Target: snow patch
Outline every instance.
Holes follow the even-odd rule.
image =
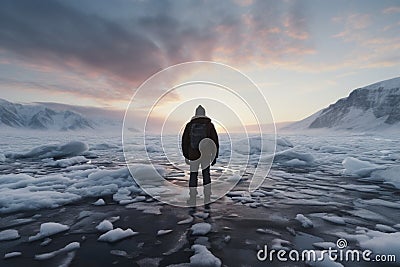
[[[4,241],[13,240],[20,238],[20,236],[17,230],[12,229],[8,229],[6,230],[0,231],[0,241]]]
[[[29,239],[29,241],[34,241],[53,235],[69,230],[69,226],[58,223],[52,222],[49,222],[41,224],[40,228],[40,232],[34,236],[30,236]]]
[[[208,250],[206,246],[197,244],[196,244],[191,247],[194,251],[195,253],[194,255],[190,257],[190,266],[197,267],[220,267],[221,265],[221,260],[216,257]]]
[[[133,230],[129,228],[125,230],[123,230],[120,228],[115,228],[117,229],[110,230],[107,232],[101,235],[98,239],[98,241],[108,242],[112,243],[138,234],[138,232],[134,232]]]

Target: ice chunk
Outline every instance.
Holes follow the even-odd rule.
[[[46,163],[45,166],[55,167],[59,167],[63,168],[71,166],[78,164],[85,163],[89,162],[90,161],[83,156],[76,156],[70,158],[57,160],[55,161],[51,161]]]
[[[295,163],[303,165],[311,165],[313,164],[315,160],[313,156],[311,154],[298,151],[297,152],[295,147],[290,149],[285,150],[275,153],[274,160],[274,162],[277,162],[287,164],[291,162],[293,164]],[[295,161],[291,161],[295,159],[297,160]]]
[[[142,164],[137,164],[139,165],[133,166],[130,169],[134,178],[147,179],[152,179],[155,177],[165,176],[166,172],[165,168],[161,166],[146,165]]]
[[[322,219],[329,222],[340,225],[344,225],[346,224],[344,219],[341,217],[333,215],[324,215],[326,216],[322,216]]]
[[[101,198],[99,199],[95,202],[94,201],[93,205],[98,206],[103,206],[107,204],[105,203],[104,199]]]
[[[374,254],[389,255],[395,255],[396,259],[400,259],[400,241],[399,243],[400,236],[400,232],[392,233],[384,233],[371,230],[367,232],[368,239],[360,240],[359,243],[362,248],[371,250]]]
[[[367,161],[363,161],[353,157],[347,157],[343,160],[342,164],[345,169],[345,174],[350,175],[355,175],[360,177],[364,177],[368,176],[374,171],[383,167],[373,164]]]
[[[127,257],[128,255],[128,253],[126,251],[122,250],[112,250],[111,249],[110,254],[123,257]]]
[[[396,232],[397,230],[390,226],[381,224],[376,224],[375,228],[380,231],[385,232]]]
[[[313,224],[311,220],[303,215],[304,214],[297,214],[295,218],[295,219],[301,223],[304,228],[309,228],[313,227]]]
[[[278,238],[272,240],[272,244],[271,248],[275,250],[283,250],[287,251],[290,250],[289,245],[291,244],[290,241],[285,240]]]
[[[58,223],[52,222],[49,222],[41,224],[40,228],[40,232],[34,236],[30,236],[29,239],[29,241],[33,241],[41,239],[55,234],[63,232],[69,230],[69,226]]]
[[[217,267],[221,266],[221,260],[214,256],[205,246],[197,244],[196,244],[191,247],[194,251],[195,253],[194,255],[190,257],[190,266],[197,267]]]
[[[192,222],[193,222],[194,218],[193,217],[189,217],[186,219],[182,220],[177,223],[179,225],[184,224],[188,224]]]
[[[289,166],[295,167],[304,166],[308,165],[308,163],[304,161],[300,160],[296,158],[285,162],[283,162],[284,165]]]
[[[52,240],[51,238],[45,238],[40,244],[41,246],[45,246],[49,244]]]
[[[0,231],[0,241],[4,241],[17,239],[21,237],[20,236],[17,230],[12,229],[8,229],[6,230]]]
[[[101,232],[105,232],[109,231],[113,229],[113,224],[108,220],[103,220],[103,221],[99,223],[96,227],[97,230]]]
[[[138,232],[134,232],[133,230],[129,228],[125,230],[120,229],[122,228],[117,228],[112,230],[111,230],[101,235],[98,239],[98,241],[108,242],[112,243],[113,242],[119,241],[119,240],[127,238],[138,234]]]
[[[45,145],[37,147],[28,152],[24,153],[10,153],[6,154],[6,157],[15,159],[22,158],[39,158],[37,159],[46,158],[51,158],[60,159],[58,158],[77,156],[84,152],[88,150],[88,146],[86,143],[79,141],[73,141],[63,145]]]
[[[11,252],[7,253],[4,255],[4,259],[12,258],[17,257],[21,255],[22,255],[22,253],[18,251],[14,251],[16,252]]]
[[[165,235],[172,232],[174,230],[168,229],[164,230],[163,228],[161,231],[160,229],[157,233],[157,236]]]
[[[385,170],[377,170],[373,172],[372,171],[371,178],[373,179],[382,180],[386,183],[390,184],[399,189],[400,189],[400,175],[399,177],[400,170],[400,166],[394,166],[396,167],[391,167]]]
[[[54,257],[60,254],[62,254],[70,252],[76,250],[80,248],[80,243],[78,242],[73,242],[69,244],[65,246],[65,247],[55,251],[47,253],[35,255],[35,259],[38,260],[46,260]]]
[[[211,230],[211,225],[208,223],[203,222],[201,223],[197,223],[191,226],[192,233],[194,235],[204,235],[208,234]]]

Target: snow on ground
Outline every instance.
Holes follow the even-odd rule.
[[[6,230],[0,231],[0,241],[4,241],[17,239],[21,237],[20,236],[17,230],[13,229],[8,229]]]
[[[69,226],[58,223],[52,222],[49,222],[41,224],[39,233],[33,236],[31,236],[29,237],[29,241],[35,241],[53,235],[69,230]]]
[[[120,228],[115,228],[117,229],[110,230],[107,232],[101,235],[98,239],[98,241],[108,242],[112,243],[138,234],[138,232],[134,232],[133,230],[129,228],[125,230],[123,230]]]

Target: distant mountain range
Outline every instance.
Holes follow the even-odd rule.
[[[22,104],[12,103],[3,99],[0,99],[0,127],[23,128],[27,129],[48,130],[73,130],[92,129],[96,127],[96,123],[80,114],[69,110],[60,111],[52,109],[40,104]]]
[[[284,130],[324,129],[331,129],[357,131],[378,131],[394,129],[400,129],[400,77],[395,78],[379,82],[360,88],[353,90],[348,97],[343,98],[325,108],[302,120],[291,124],[281,129]]]

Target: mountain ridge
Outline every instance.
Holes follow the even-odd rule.
[[[342,98],[325,108],[320,110],[308,117],[283,128],[283,130],[328,129],[358,131],[375,131],[384,130],[400,126],[400,77],[390,79],[381,81],[362,87],[355,89],[346,97]]]
[[[0,127],[41,130],[58,130],[63,131],[74,130],[93,129],[97,126],[93,121],[78,113],[68,110],[58,111],[39,104],[27,104],[13,103],[0,98]]]

